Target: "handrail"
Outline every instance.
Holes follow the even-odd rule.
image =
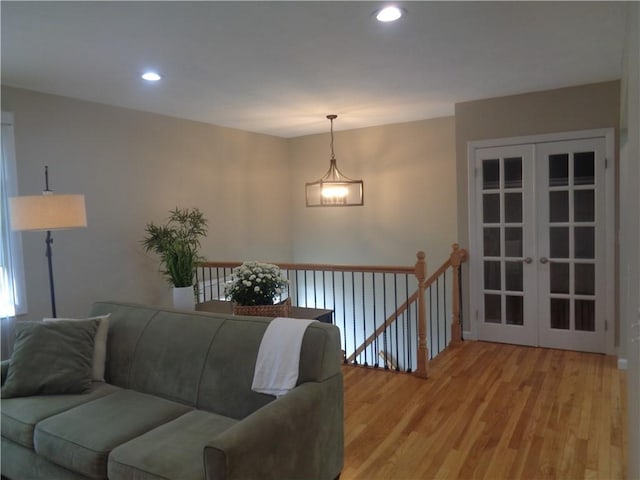
[[[269,262],[285,270],[305,270],[349,272],[353,271],[371,273],[391,273],[414,274],[414,267],[400,266],[374,266],[352,265],[341,265],[323,264],[301,263]],[[244,262],[217,262],[205,261],[198,263],[198,267],[225,268],[233,268],[241,265]]]

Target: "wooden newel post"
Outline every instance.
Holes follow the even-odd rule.
[[[429,355],[427,344],[427,314],[425,290],[427,268],[425,258],[425,253],[421,251],[417,253],[417,261],[415,267],[415,272],[418,282],[418,338],[417,369],[415,374],[422,378],[427,378],[427,371]]]
[[[453,272],[452,320],[451,329],[451,346],[459,345],[462,340],[462,335],[460,313],[460,281],[459,268],[462,262],[466,261],[466,250],[459,248],[459,244],[455,243],[452,246],[452,252],[450,256],[450,262]]]

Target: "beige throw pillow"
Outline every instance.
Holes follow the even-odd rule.
[[[43,322],[66,321],[76,321],[99,320],[99,323],[97,331],[95,335],[92,368],[92,379],[95,381],[104,381],[104,376],[106,356],[106,348],[110,314],[82,319],[60,318],[44,318]]]

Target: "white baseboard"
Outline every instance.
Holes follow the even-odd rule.
[[[471,331],[463,331],[463,339],[468,340],[476,340],[473,335]]]
[[[623,370],[627,370],[627,359],[623,358],[618,358],[618,369]]]

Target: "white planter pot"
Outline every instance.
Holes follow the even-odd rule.
[[[177,309],[186,310],[195,310],[195,297],[193,285],[188,287],[173,287],[173,307]]]

